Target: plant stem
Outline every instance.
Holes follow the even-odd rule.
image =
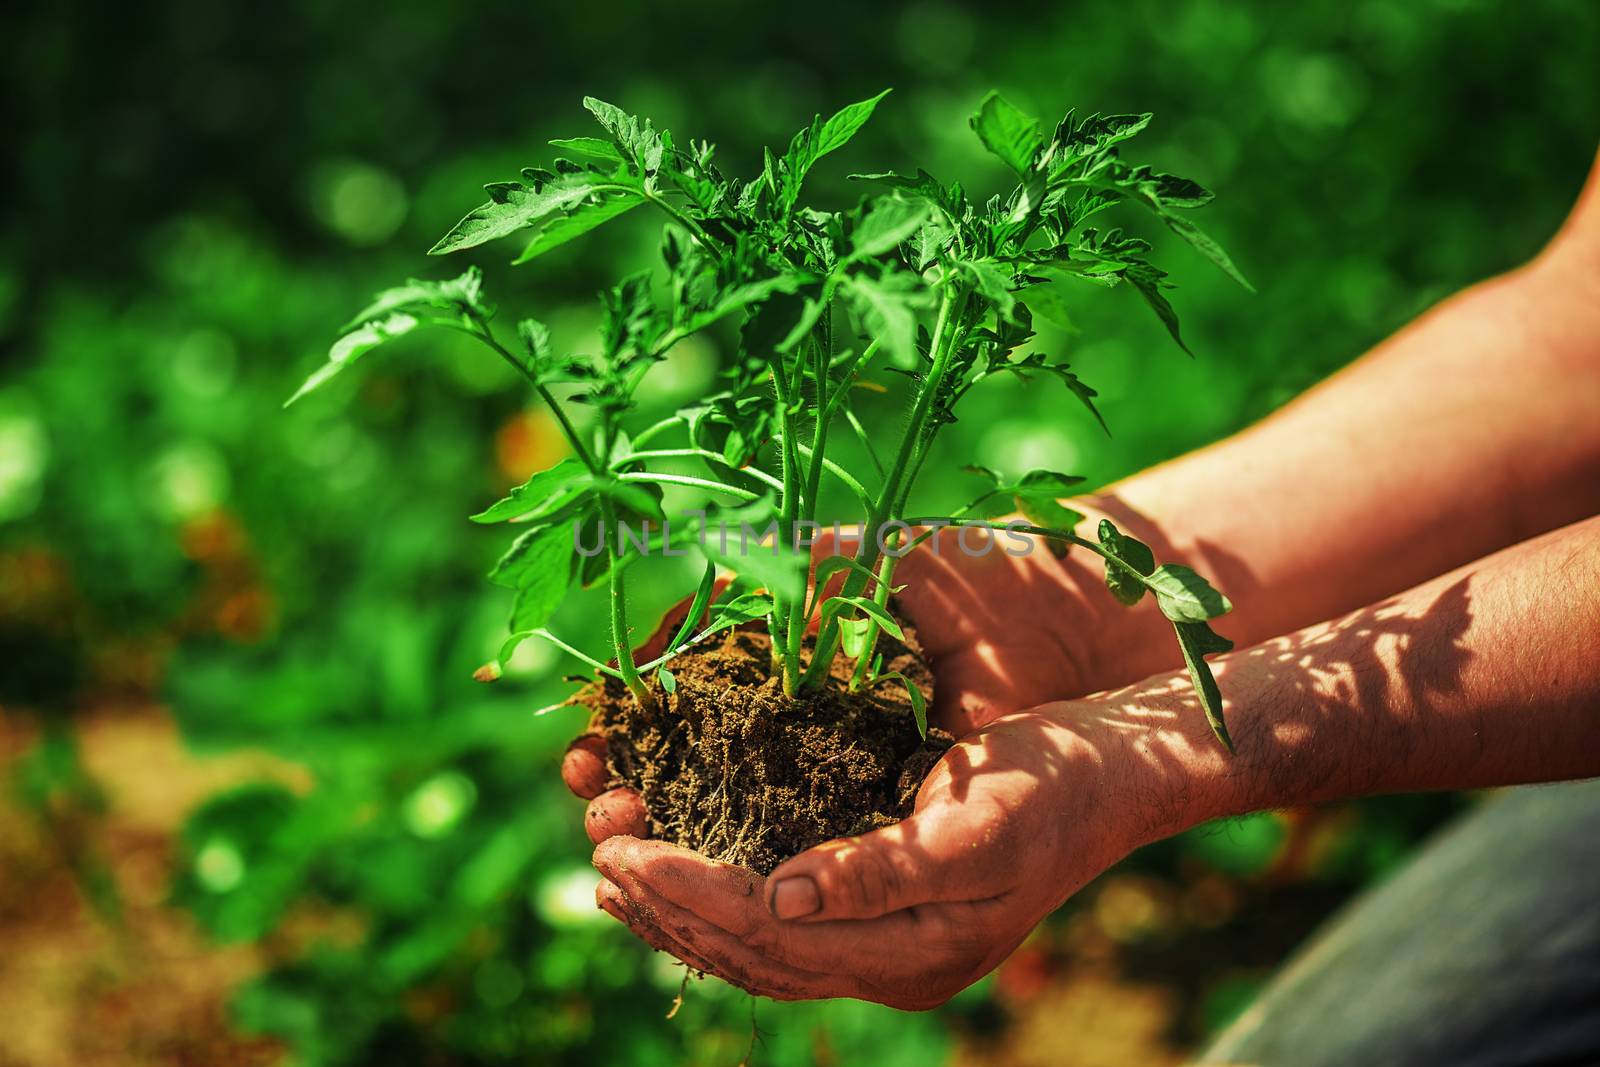
[[[801,493],[797,456],[794,445],[795,421],[781,354],[776,354],[772,367],[773,387],[781,433],[780,448],[782,479],[779,514],[780,537],[784,539],[784,548],[792,551],[795,545]],[[801,634],[794,632],[794,607],[786,597],[774,590],[774,609],[771,621],[771,637],[781,670],[784,692],[792,696],[796,691],[799,679],[798,645]]]
[[[932,366],[915,399],[908,423],[889,474],[871,511],[855,559],[869,572],[882,554],[878,544],[881,528],[897,509],[896,505],[903,495],[901,484],[919,444],[929,415],[954,353],[954,332],[950,327],[952,319],[959,319],[965,308],[966,293],[954,298],[947,290],[942,298],[931,343]],[[826,676],[838,646],[839,632],[837,621],[831,621],[819,635],[811,661],[802,680],[802,686],[819,684]],[[866,577],[853,569],[844,582],[843,596],[859,595],[866,583]]]
[[[608,571],[609,599],[613,649],[616,655],[619,675],[642,709],[654,709],[654,698],[640,676],[635,665],[626,616],[626,602],[625,579],[622,569],[617,565],[618,557],[614,540],[617,534],[615,510],[609,498],[602,496],[600,502],[603,535],[611,565]]]

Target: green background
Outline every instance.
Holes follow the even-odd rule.
[[[748,1038],[749,1000],[715,982],[696,984],[676,1020],[662,1019],[678,975],[594,911],[579,809],[553,773],[574,713],[530,714],[565,695],[568,664],[529,647],[505,682],[486,689],[468,677],[496,649],[508,603],[482,579],[504,536],[464,520],[561,447],[510,371],[462,339],[410,338],[285,414],[279,406],[370,292],[406,276],[443,277],[462,268],[421,254],[494,181],[552,157],[546,138],[595,133],[579,99],[592,94],[718,146],[723,169],[747,176],[813,114],[895,87],[865,131],[807,183],[822,205],[850,204],[849,172],[922,167],[987,194],[1004,181],[965,124],[989,87],[1050,121],[1066,109],[1156,112],[1132,155],[1215,188],[1219,199],[1198,217],[1260,289],[1247,295],[1168,235],[1149,228],[1196,359],[1180,354],[1131,292],[1084,289],[1072,330],[1043,334],[1102,395],[1109,439],[1061,391],[999,384],[974,393],[923,481],[928,503],[966,499],[959,463],[1064,469],[1103,483],[1233,431],[1294,396],[1453,290],[1528,259],[1557,226],[1581,184],[1600,132],[1600,7],[1586,2],[1145,2],[877,5],[288,3],[269,8],[166,0],[122,6],[64,3],[0,15],[8,138],[0,251],[0,700],[15,725],[5,770],[16,805],[46,828],[117,817],[77,758],[74,723],[111,705],[160,704],[195,751],[267,750],[305,768],[292,783],[238,781],[190,809],[172,847],[169,906],[191,914],[211,940],[265,945],[266,967],[231,998],[233,1024],[306,1063],[736,1063]],[[1411,798],[1354,805],[1312,818],[1262,816],[1148,849],[1056,918],[1010,970],[929,1016],[849,1003],[760,1007],[760,1063],[935,1063],[953,1056],[1026,1063],[1024,1021],[1086,964],[1166,989],[1159,1039],[1169,1051],[1191,1046],[1233,1013],[1321,914],[1394,863],[1460,800]],[[660,227],[641,214],[514,271],[502,245],[475,256],[504,315],[536,313],[572,344],[594,330],[594,292],[654,252]],[[706,388],[722,354],[709,342],[685,346],[650,379],[647,404],[666,411]],[[102,923],[124,922],[115,856],[89,847],[70,866]],[[639,592],[641,619],[683,594],[683,574],[663,563]],[[309,911],[347,918],[345,937],[285,937],[285,922]],[[577,598],[554,626],[600,648],[595,600]],[[1220,920],[1192,919],[1196,885],[1234,901]],[[897,395],[868,410],[892,426]]]

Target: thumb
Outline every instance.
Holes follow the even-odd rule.
[[[826,842],[779,865],[767,879],[766,907],[780,920],[812,921],[874,918],[921,904],[986,898],[1000,893],[1013,863],[997,863],[993,848],[1003,840],[1004,813],[984,804],[945,803],[921,810],[900,823],[863,835]]]

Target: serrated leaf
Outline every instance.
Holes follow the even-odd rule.
[[[515,520],[537,521],[564,507],[592,488],[592,480],[586,467],[575,459],[566,458],[548,469],[535,473],[524,483],[512,489],[508,495],[488,508],[470,517],[471,521],[484,524]]]
[[[579,153],[607,161],[620,162],[622,158],[617,148],[612,142],[600,138],[584,136],[574,138],[552,139],[548,143],[555,147]]]
[[[1253,293],[1255,289],[1217,242],[1188,219],[1168,212],[1162,212],[1163,221],[1176,233],[1246,290]]]
[[[956,261],[951,267],[982,296],[993,304],[998,314],[1005,320],[1012,319],[1017,299],[1010,289],[1012,279],[1007,271],[1002,270],[1001,265],[992,259]]]
[[[851,309],[871,336],[878,340],[892,361],[900,367],[908,369],[917,367],[918,353],[916,342],[916,310],[925,301],[920,280],[907,272],[892,272],[880,278],[853,274],[842,287]]]
[[[532,226],[551,216],[574,207],[598,192],[602,178],[593,172],[579,171],[556,176],[537,187],[519,182],[496,183],[486,187],[492,198],[466,215],[429,250],[429,255],[443,255],[472,248]],[[615,184],[616,179],[603,179],[607,185]]]
[[[1193,353],[1181,337],[1179,321],[1175,310],[1162,292],[1160,278],[1149,271],[1138,269],[1129,269],[1122,274],[1157,315],[1176,344],[1187,354],[1193,357]]]
[[[487,316],[488,308],[482,303],[482,273],[477,267],[471,267],[457,277],[438,281],[412,279],[400,286],[380,291],[369,304],[347,322],[343,329],[346,333],[374,320],[384,318],[397,311],[407,311],[424,318],[429,311],[437,310],[464,314],[473,313]]]
[[[1220,616],[1231,610],[1231,602],[1204,578],[1187,566],[1176,564],[1163,564],[1148,575],[1148,583],[1164,615],[1175,623],[1198,623]]]
[[[330,349],[328,361],[311,374],[291,397],[283,405],[287,407],[326,383],[371,350],[410,332],[423,323],[416,316],[397,311],[381,320],[369,322],[339,338]]]
[[[1037,120],[1026,114],[1007,101],[996,92],[991,91],[984,99],[977,114],[971,118],[970,125],[987,149],[1003,161],[1020,176],[1026,177],[1032,168],[1035,157],[1044,142]]]
[[[921,228],[928,215],[928,207],[925,203],[896,197],[886,197],[877,201],[852,234],[852,250],[849,260],[859,260],[878,256],[894,250]]]
[[[537,233],[513,263],[523,264],[588,232],[644,203],[642,196],[631,193],[618,193],[601,199],[581,203],[570,210],[554,216],[540,227]]]
[[[567,523],[554,523],[532,528],[519,537],[501,558],[489,575],[491,582],[516,590],[509,627],[513,632],[540,628],[545,624],[566,595],[571,575],[570,560],[574,549],[572,528]]]

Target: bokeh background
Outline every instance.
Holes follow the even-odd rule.
[[[718,144],[724,168],[744,174],[813,115],[894,85],[869,128],[811,179],[822,203],[850,203],[849,171],[922,167],[985,191],[1001,184],[964,122],[990,86],[1050,120],[1067,108],[1158,113],[1135,153],[1219,190],[1202,220],[1260,286],[1250,297],[1161,233],[1153,233],[1197,359],[1182,357],[1131,293],[1085,288],[1072,331],[1045,335],[1103,395],[1109,440],[1055,391],[999,385],[974,396],[943,442],[944,461],[1077,471],[1099,484],[1218,437],[1280,405],[1452,290],[1526,260],[1559,223],[1600,140],[1600,7],[1585,0],[1389,0],[848,4],[283,3],[269,7],[187,0],[121,5],[63,1],[0,13],[5,151],[0,267],[0,1043],[0,1064],[734,1064],[750,1042],[751,1001],[716,981],[693,983],[676,1019],[664,1018],[682,975],[596,911],[578,808],[554,775],[573,713],[531,714],[566,694],[568,665],[532,648],[494,688],[468,679],[497,646],[508,604],[482,577],[503,537],[463,519],[562,448],[546,418],[493,358],[439,333],[405,341],[290,413],[278,407],[368,292],[406,277],[461,269],[421,254],[493,181],[551,157],[545,138],[592,133],[579,98],[591,93]],[[853,1002],[756,1008],[759,1064],[1173,1064],[1238,1011],[1323,916],[1399,863],[1427,832],[1473,799],[1433,795],[1268,814],[1195,831],[1140,853],[1081,893],[991,978],[934,1014],[907,1015]],[[659,241],[655,222],[636,215],[516,272],[502,246],[476,256],[506,313],[537,313],[574,342],[593,329],[593,293]],[[648,404],[666,410],[708,385],[721,354],[711,342],[686,346],[650,380]],[[576,600],[556,624],[596,646],[594,604]],[[682,594],[677,574],[643,587],[641,615]],[[923,487],[929,501],[961,498],[968,487],[936,475]]]

